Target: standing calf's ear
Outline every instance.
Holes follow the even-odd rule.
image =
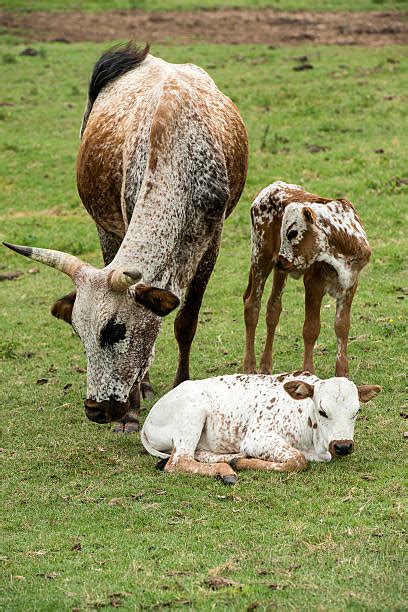
[[[285,390],[292,398],[296,400],[300,400],[308,398],[312,398],[314,393],[314,386],[308,383],[301,381],[292,380],[284,384],[283,386]]]
[[[303,210],[303,214],[305,219],[307,223],[313,224],[316,220],[316,215],[313,210],[309,207],[304,207]]]
[[[57,318],[65,321],[71,325],[72,319],[72,313],[73,307],[76,297],[76,293],[75,291],[69,294],[68,294],[60,299],[53,305],[51,310],[51,314]]]
[[[142,284],[135,285],[134,295],[137,302],[147,307],[159,316],[164,316],[168,314],[177,307],[179,306],[180,302],[179,298],[172,293],[170,291]]]
[[[375,385],[361,385],[357,387],[359,399],[361,403],[366,403],[378,395],[382,391],[382,387]]]

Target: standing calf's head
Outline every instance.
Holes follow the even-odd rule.
[[[19,253],[58,269],[70,276],[76,287],[76,293],[61,299],[52,307],[52,314],[72,324],[73,329],[83,342],[87,360],[87,398],[85,402],[86,415],[92,421],[104,423],[120,419],[130,410],[129,396],[148,368],[153,356],[154,344],[160,328],[160,318],[170,312],[180,304],[178,298],[169,291],[138,283],[142,275],[136,271],[125,271],[108,268],[99,270],[70,255],[62,252],[5,244]]]
[[[313,421],[309,421],[309,425],[315,428],[319,441],[319,452],[328,451],[333,457],[347,455],[352,452],[354,445],[353,441],[355,421],[360,408],[360,402],[365,403],[376,396],[381,390],[381,386],[373,385],[363,385],[358,387],[346,378],[337,377],[329,379],[318,381],[314,385],[300,380],[293,380],[284,384],[284,389],[293,399],[300,400],[311,398],[313,402]]]
[[[281,242],[277,266],[279,270],[290,272],[294,270],[303,273],[315,262],[318,256],[324,249],[326,238],[322,231],[315,225],[316,216],[311,207],[298,203],[292,203],[287,206],[282,220],[281,231]]]

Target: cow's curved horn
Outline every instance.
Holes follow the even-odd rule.
[[[135,284],[142,279],[142,274],[138,271],[131,271],[115,270],[111,276],[111,286],[113,290],[118,291],[125,291],[131,286]]]
[[[84,262],[75,256],[60,251],[41,248],[16,245],[5,242],[3,242],[3,245],[20,254],[47,265],[63,272],[72,278],[77,270],[82,265],[86,265]]]

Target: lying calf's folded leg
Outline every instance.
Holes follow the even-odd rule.
[[[213,464],[221,462],[231,464],[231,460],[237,459],[245,456],[240,453],[227,453],[221,454],[206,450],[196,450],[194,456],[195,460],[200,462]]]
[[[254,458],[250,458],[242,457],[234,459],[229,463],[234,470],[254,470],[269,471],[290,472],[304,470],[307,466],[307,461],[302,453],[299,452],[299,456],[291,458],[282,462],[277,462]]]
[[[216,477],[220,477],[225,484],[234,484],[237,480],[237,475],[228,463],[215,463],[211,464],[205,463],[201,463],[190,456],[185,454],[179,454],[174,450],[164,469],[165,472],[174,473],[188,473],[206,476]]]
[[[267,432],[263,431],[261,436],[252,430],[251,433],[245,437],[241,446],[244,456],[244,458],[231,463],[234,469],[248,469],[287,472],[297,471],[306,469],[307,465],[307,461],[303,453],[289,444],[278,434],[272,431]]]

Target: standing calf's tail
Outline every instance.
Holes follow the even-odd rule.
[[[88,96],[87,106],[85,110],[82,122],[80,134],[81,138],[85,129],[90,112],[97,97],[104,87],[114,80],[140,65],[146,57],[149,51],[149,45],[147,44],[144,49],[137,47],[134,42],[130,41],[128,43],[116,45],[105,52],[98,60],[95,65],[89,81]]]

